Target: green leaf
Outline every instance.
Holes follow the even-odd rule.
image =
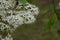
[[[52,27],[56,20],[56,15],[54,14],[49,20],[49,21],[46,26],[46,29],[50,29],[51,27],[51,25]]]
[[[19,0],[19,3],[20,1],[23,5],[24,4],[28,1],[24,0]]]

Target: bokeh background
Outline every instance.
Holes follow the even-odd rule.
[[[36,16],[36,21],[34,23],[30,24],[24,24],[16,29],[17,30],[12,33],[14,40],[58,40],[58,35],[56,25],[58,21],[56,15],[55,18],[53,17],[52,19],[55,19],[51,22],[55,21],[53,22],[55,23],[51,23],[54,25],[50,26],[49,27],[50,23],[49,25],[49,20],[50,20],[52,16],[55,16],[52,14],[56,13],[54,11],[53,1],[52,3],[53,0],[32,0],[32,2],[31,4],[33,4],[37,6],[38,8],[39,6],[39,11],[40,11],[38,16]],[[58,3],[58,2],[59,1],[55,0],[55,5],[59,4]],[[31,2],[31,1],[27,0],[30,2]],[[48,27],[45,26],[48,25]]]

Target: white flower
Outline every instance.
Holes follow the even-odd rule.
[[[39,12],[38,7],[34,6],[36,5],[32,5],[28,3],[27,2],[27,6],[24,7],[34,15],[38,15]]]
[[[7,22],[15,27],[23,24],[24,19],[18,15],[14,15],[16,16],[13,15],[12,16],[8,16],[6,20],[7,20]]]

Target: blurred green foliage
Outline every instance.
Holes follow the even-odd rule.
[[[28,1],[25,0],[20,0],[18,1],[24,4]]]
[[[56,15],[55,14],[53,15],[52,16],[49,20],[49,21],[46,26],[45,28],[48,29],[52,28],[50,27],[53,26],[56,21]]]
[[[20,0],[18,1],[24,4],[27,2],[32,3],[34,1],[32,0]]]

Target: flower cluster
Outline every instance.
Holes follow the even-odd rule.
[[[29,24],[29,23],[33,23],[36,20],[35,17],[36,15],[38,15],[39,12],[38,7],[37,7],[34,5],[27,3],[23,5],[23,4],[19,2],[19,3],[15,9],[14,6],[15,6],[15,1],[11,1],[11,0],[0,0],[0,31],[3,31],[6,30],[8,32],[7,35],[9,34],[9,32],[13,32],[16,28],[19,27],[20,25],[22,25],[22,24]],[[8,40],[13,40],[8,38],[6,36],[5,39],[3,39],[3,40],[7,40],[8,39]],[[1,35],[0,38],[2,40],[1,38],[2,35]],[[6,39],[7,38],[7,39]]]

